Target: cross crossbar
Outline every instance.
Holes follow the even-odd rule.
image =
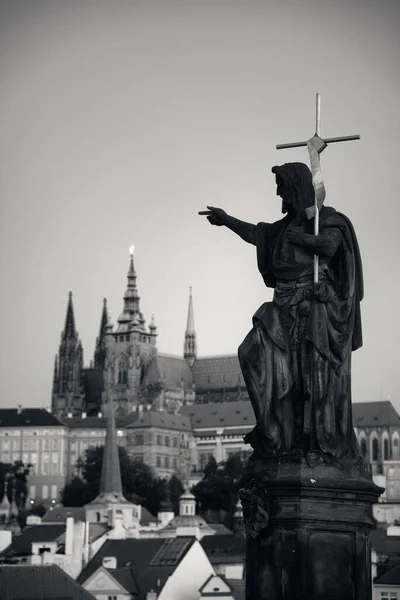
[[[348,141],[359,140],[361,135],[353,135],[349,136],[344,136],[332,138],[327,138],[323,139],[324,144],[329,144],[337,142],[343,142]],[[306,140],[301,142],[296,142],[276,145],[276,149],[285,149],[297,147],[302,147],[307,146],[308,142]]]

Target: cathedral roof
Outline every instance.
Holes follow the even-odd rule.
[[[186,360],[182,357],[165,354],[157,353],[150,362],[146,370],[144,377],[144,385],[148,384],[152,385],[157,384],[163,384],[169,387],[182,388],[182,383],[186,389],[191,387],[193,383],[193,379],[191,370]]]
[[[241,371],[239,361],[237,355],[225,355],[223,356],[218,356],[198,358],[193,366],[193,376],[196,387],[196,391],[204,390],[236,388],[240,386],[242,389],[245,385]]]
[[[369,402],[352,403],[353,421],[353,426],[358,428],[367,427],[377,427],[400,426],[400,418],[393,405],[389,400],[385,401]]]

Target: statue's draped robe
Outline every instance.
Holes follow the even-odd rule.
[[[355,456],[360,452],[352,424],[351,397],[351,352],[362,345],[360,302],[363,296],[363,281],[361,259],[356,237],[350,221],[332,208],[323,207],[320,213],[320,234],[326,234],[340,241],[333,257],[319,256],[319,282],[316,288],[313,282],[313,255],[288,241],[285,234],[290,222],[289,216],[273,224],[260,223],[255,226],[252,242],[256,244],[258,267],[266,285],[275,288],[273,300],[262,305],[253,317],[253,327],[239,348],[239,360],[257,422],[256,426],[246,439],[262,455],[273,455],[291,453],[295,450],[304,451],[305,445],[320,450],[326,457]]]

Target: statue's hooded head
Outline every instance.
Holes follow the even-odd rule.
[[[308,166],[303,163],[297,163],[293,162],[273,167],[271,171],[275,174],[277,189],[277,195],[282,198],[282,213],[290,213],[303,216],[306,208],[313,205],[315,194],[312,182],[312,175]]]

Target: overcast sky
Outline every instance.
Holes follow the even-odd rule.
[[[322,94],[322,137],[361,134],[361,141],[332,145],[321,155],[328,204],[347,214],[354,223],[361,248],[365,273],[365,298],[362,304],[364,347],[353,355],[353,400],[374,402],[390,395],[400,410],[399,377],[399,196],[397,179],[400,162],[400,2],[385,0],[174,0],[0,0],[0,270],[1,280],[0,341],[1,347],[0,406],[49,406],[54,356],[58,349],[69,289],[73,292],[77,326],[83,345],[86,365],[92,357],[103,297],[107,297],[114,324],[121,312],[131,243],[136,247],[135,259],[142,310],[148,322],[154,310],[159,334],[159,351],[182,355],[189,286],[192,285],[199,355],[233,354],[251,326],[251,316],[262,303],[273,298],[257,271],[254,248],[223,228],[212,227],[196,213],[209,203],[249,222],[273,221],[281,217],[271,166],[290,161],[308,161],[306,148],[276,151],[275,144],[310,138],[315,128],[315,92]]]

